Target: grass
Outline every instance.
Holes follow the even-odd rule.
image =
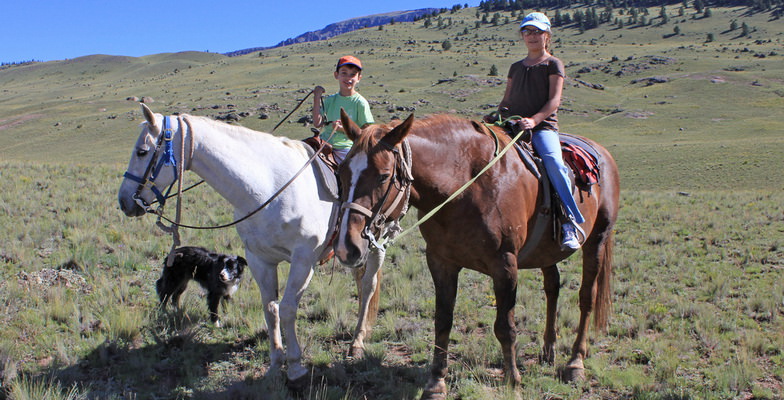
[[[781,396],[784,303],[781,232],[784,198],[780,191],[696,191],[687,196],[668,191],[628,191],[623,191],[616,250],[615,311],[608,334],[594,334],[586,384],[561,384],[555,367],[564,364],[576,327],[579,256],[561,263],[562,291],[557,366],[537,364],[544,321],[544,299],[539,271],[521,271],[518,294],[518,356],[523,374],[523,386],[515,391],[503,386],[500,375],[501,353],[492,332],[494,305],[489,279],[469,270],[462,274],[451,347],[450,396],[467,399],[492,398],[733,398],[752,394],[764,399]],[[258,292],[249,275],[224,313],[222,330],[209,325],[205,301],[195,287],[185,292],[182,311],[158,310],[153,286],[170,241],[147,220],[121,219],[113,194],[115,187],[101,182],[117,179],[122,166],[88,168],[75,166],[33,167],[27,163],[3,163],[2,194],[24,182],[44,182],[55,170],[66,177],[85,173],[85,184],[93,189],[77,204],[54,200],[49,207],[24,207],[31,200],[16,196],[3,199],[8,210],[20,210],[0,216],[3,226],[12,226],[19,217],[53,230],[3,229],[1,243],[14,243],[20,236],[29,236],[24,245],[3,247],[1,298],[5,308],[0,333],[4,385],[8,396],[26,390],[35,399],[40,390],[60,393],[63,398],[207,398],[252,398],[259,389],[283,399],[287,396],[282,376],[267,375],[268,347]],[[369,340],[366,360],[345,360],[357,304],[350,272],[341,267],[321,266],[303,299],[298,329],[313,376],[308,399],[417,398],[425,381],[432,349],[432,285],[424,264],[423,242],[415,234],[389,250],[379,320]],[[184,232],[184,243],[197,243],[226,252],[240,252],[239,240],[233,232]],[[184,216],[194,218],[221,201],[209,188],[200,188]],[[74,188],[71,179],[50,179],[45,198],[66,199]],[[76,222],[67,229],[91,234],[64,235],[61,229],[71,217]],[[52,213],[71,203],[72,211]]]
[[[218,116],[232,110],[253,112],[241,124],[268,132],[313,85],[329,85],[334,58],[356,52],[368,66],[361,87],[379,121],[407,115],[406,107],[416,107],[416,115],[445,111],[476,118],[501,99],[505,67],[523,54],[513,25],[474,27],[475,9],[449,14],[454,24],[445,30],[404,23],[364,30],[319,43],[302,44],[234,58],[202,53],[164,54],[138,58],[95,56],[0,70],[0,289],[0,352],[2,387],[0,398],[115,399],[291,398],[282,375],[268,374],[269,350],[258,291],[249,274],[222,316],[223,329],[209,325],[205,300],[195,286],[184,293],[182,310],[159,310],[154,285],[171,242],[148,218],[126,219],[118,209],[115,195],[141,116],[130,96],[151,96],[153,110]],[[490,280],[470,270],[462,273],[450,351],[450,398],[715,399],[738,398],[776,399],[784,397],[784,234],[784,179],[781,174],[783,98],[781,25],[765,14],[747,15],[742,8],[725,8],[705,19],[675,18],[683,34],[669,38],[673,24],[619,29],[604,27],[581,34],[571,27],[557,31],[556,53],[566,62],[568,77],[561,119],[566,131],[585,134],[606,145],[618,160],[623,190],[616,234],[614,313],[607,334],[593,334],[586,383],[562,384],[556,368],[565,362],[576,328],[580,262],[578,255],[560,264],[562,284],[556,366],[537,363],[544,323],[544,295],[539,271],[520,271],[518,295],[518,359],[523,377],[523,387],[512,389],[501,383],[501,351],[491,331],[495,312]],[[410,235],[388,251],[380,309],[364,360],[345,359],[358,305],[350,272],[339,266],[320,266],[302,301],[297,326],[313,380],[301,397],[317,399],[406,399],[419,397],[427,376],[432,349],[433,292],[420,236]],[[184,221],[196,224],[229,223],[233,212],[210,188],[200,187],[186,195]],[[234,230],[183,232],[183,243],[202,245],[226,253],[242,253],[242,245]],[[726,29],[733,18],[755,27],[751,38],[738,38]],[[277,133],[293,137],[307,136],[307,127],[289,121]],[[632,80],[654,76],[666,77],[669,81],[648,86]],[[451,51],[442,51],[439,43],[449,37]],[[503,76],[486,76],[493,63]],[[670,60],[660,65],[648,62],[654,56]],[[715,33],[715,42],[703,43],[707,32]],[[603,85],[603,90],[589,88],[579,81]],[[309,112],[303,108],[294,114],[293,121]]]

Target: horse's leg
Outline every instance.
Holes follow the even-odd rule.
[[[286,338],[286,358],[288,367],[287,374],[289,380],[295,387],[305,382],[298,382],[307,375],[308,371],[301,363],[302,354],[296,333],[296,316],[299,302],[313,275],[313,265],[316,260],[311,250],[305,257],[295,252],[292,256],[289,277],[279,306],[280,310],[280,320],[283,332]]]
[[[355,334],[349,352],[349,356],[356,358],[362,358],[364,355],[364,338],[369,335],[375,322],[378,311],[378,304],[381,268],[385,255],[385,250],[371,250],[365,267],[355,269],[354,272],[360,294],[360,299],[358,318]]]
[[[508,383],[515,385],[520,383],[521,377],[516,364],[516,326],[514,318],[514,309],[516,301],[518,269],[515,255],[506,252],[502,257],[501,262],[492,272],[493,286],[496,302],[497,313],[494,325],[494,333],[501,345],[504,362],[503,367],[505,378]]]
[[[560,277],[557,265],[553,265],[542,269],[544,280],[544,289],[546,297],[546,324],[543,338],[544,342],[539,362],[551,364],[554,362],[555,354],[557,308],[560,286]]]
[[[592,312],[596,311],[596,327],[604,329],[611,304],[611,291],[610,284],[612,272],[612,239],[611,231],[603,235],[597,235],[586,242],[583,247],[583,276],[579,294],[580,319],[576,338],[572,348],[572,355],[563,372],[563,379],[569,381],[585,379],[583,362],[588,355],[588,338],[589,320]]]
[[[274,372],[278,370],[282,367],[284,359],[284,352],[281,335],[278,299],[278,283],[277,264],[266,262],[249,251],[246,251],[246,257],[248,265],[259,288],[263,306],[270,344],[270,372]]]
[[[434,351],[430,378],[424,389],[421,399],[445,399],[447,391],[445,380],[448,370],[447,361],[449,338],[453,322],[453,318],[460,268],[437,259],[427,252],[427,262],[435,288],[435,316],[434,320],[435,332],[435,338]]]

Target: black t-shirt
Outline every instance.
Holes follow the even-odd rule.
[[[517,116],[528,118],[539,112],[544,105],[549,99],[550,75],[557,75],[565,77],[564,67],[562,61],[552,56],[533,66],[526,66],[522,60],[511,64],[507,78],[511,78],[509,98],[498,106],[505,107],[509,110],[502,113],[502,117]],[[535,129],[545,129],[558,130],[557,111],[556,111],[539,124]]]

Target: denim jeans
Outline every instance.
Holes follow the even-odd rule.
[[[333,154],[337,163],[341,164],[349,152],[351,148],[338,149],[334,149],[333,147]]]
[[[568,167],[564,164],[558,132],[544,129],[534,131],[532,137],[532,143],[533,147],[542,160],[548,177],[553,187],[560,198],[569,216],[573,218],[576,223],[582,223],[585,221],[572,195],[568,171]]]

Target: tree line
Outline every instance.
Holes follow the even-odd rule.
[[[480,2],[479,9],[485,12],[502,11],[519,11],[535,9],[561,9],[574,6],[585,6],[601,8],[618,8],[651,7],[672,5],[680,3],[687,3],[687,0],[484,0]],[[721,7],[744,6],[756,11],[765,12],[769,11],[774,13],[774,16],[779,17],[784,13],[784,0],[693,0],[703,2],[703,7]]]

